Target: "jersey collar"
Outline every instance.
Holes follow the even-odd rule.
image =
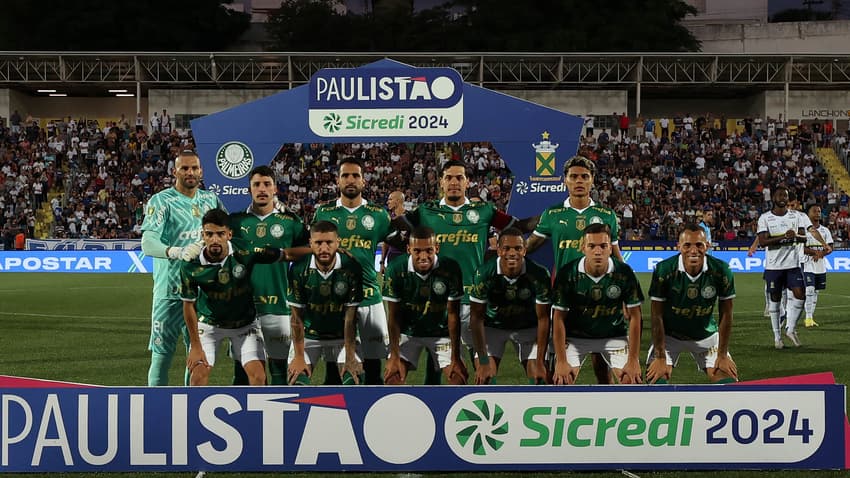
[[[222,265],[227,258],[228,257],[233,254],[233,250],[232,243],[228,240],[228,252],[226,256],[222,260],[218,262],[211,262],[207,260],[203,252],[207,248],[204,246],[203,250],[199,256],[199,258],[201,265]]]
[[[278,212],[283,212],[276,209],[278,208],[273,208],[271,212],[267,214],[262,216],[256,213],[253,209],[251,205],[250,204],[246,210],[246,213],[254,216],[261,220],[264,220],[270,216]]]
[[[564,201],[564,207],[568,209],[573,209],[579,213],[580,213],[593,206],[596,206],[596,202],[591,198],[589,204],[586,208],[580,210],[570,205],[569,198],[568,196]]]
[[[586,270],[585,263],[587,257],[582,257],[578,265],[578,272],[583,273],[589,277],[592,280],[597,283],[606,275],[612,273],[614,270],[614,263],[613,259],[609,257],[608,262],[608,268],[604,276],[598,277],[591,276]]]
[[[434,264],[428,274],[421,274],[416,271],[413,265],[412,258],[412,254],[408,259],[408,271],[414,273],[422,279],[426,279],[430,274],[430,272],[437,268],[439,265],[439,256],[435,256]]]
[[[678,260],[678,270],[686,274],[691,281],[697,280],[702,274],[702,273],[707,271],[708,269],[707,261],[707,257],[704,258],[703,265],[700,273],[695,276],[692,276],[686,272],[683,261],[681,253],[680,252]]]
[[[464,197],[464,202],[459,206],[452,206],[447,204],[444,197],[440,200],[439,205],[442,206],[450,208],[455,211],[459,210],[459,209],[468,204],[471,202],[468,197]]]
[[[497,275],[502,275],[507,282],[511,284],[515,283],[520,277],[514,278],[510,278],[505,275],[502,271],[500,261],[497,256],[496,262],[496,266],[497,270],[496,271]],[[523,260],[520,275],[524,275],[527,271],[526,266],[526,261],[524,257]]]
[[[336,201],[336,205],[337,207],[341,207],[345,209],[350,212],[354,211],[360,207],[365,205],[369,202],[366,199],[361,196],[361,203],[354,208],[349,208],[343,205],[340,197]]]
[[[309,265],[309,269],[315,269],[325,280],[336,270],[341,269],[341,257],[338,251],[335,255],[335,261],[332,270],[326,273],[319,270],[317,266],[316,261],[315,255],[311,255],[310,263]]]

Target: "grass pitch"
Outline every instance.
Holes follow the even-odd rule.
[[[151,276],[139,274],[102,274],[0,273],[0,351],[0,374],[112,386],[146,386],[149,355],[147,348],[150,324]],[[850,370],[847,366],[847,346],[850,335],[850,274],[828,274],[827,290],[821,292],[815,319],[821,326],[809,329],[800,328],[801,348],[774,349],[769,320],[763,317],[763,285],[760,274],[737,274],[734,322],[730,350],[738,366],[741,380],[749,380],[828,371],[833,372],[838,383],[847,385],[850,381]],[[758,477],[848,476],[847,472],[768,472],[734,471],[721,474],[732,477]],[[673,375],[673,383],[706,383],[705,376],[697,371],[692,359],[683,356]],[[499,374],[499,384],[525,384],[524,373],[512,355],[506,355]],[[211,376],[211,385],[227,385],[232,377],[232,362],[222,354]],[[178,349],[170,374],[170,384],[182,385],[185,351]],[[638,472],[638,476],[662,478],[685,476],[692,478],[715,476],[718,472],[672,472],[658,473]],[[644,304],[643,358],[650,342],[649,301]],[[593,373],[588,363],[577,380],[582,384],[593,384]],[[600,477],[623,476],[619,471],[598,473],[574,473],[579,476]],[[243,474],[213,473],[207,477],[266,476],[270,474]],[[408,378],[410,384],[422,383],[422,373],[414,370]],[[644,293],[648,291],[650,274],[639,274]],[[112,477],[126,474],[78,474],[72,477]],[[463,475],[467,477],[492,477],[493,473]],[[190,476],[185,473],[170,473],[155,476]],[[558,475],[522,473],[522,477]],[[314,381],[324,374],[319,368],[314,375]],[[9,474],[5,476],[36,476]],[[428,474],[424,476],[454,476]]]

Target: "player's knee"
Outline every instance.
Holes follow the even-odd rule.
[[[264,362],[258,360],[254,360],[244,364],[245,371],[248,376],[250,386],[251,385],[265,385],[266,381],[265,365]]]

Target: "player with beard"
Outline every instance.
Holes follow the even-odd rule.
[[[382,207],[366,200],[362,194],[366,185],[363,176],[363,166],[358,160],[351,158],[340,161],[337,182],[340,197],[334,202],[321,205],[315,212],[315,221],[329,221],[337,226],[340,239],[340,246],[348,251],[359,263],[363,272],[363,299],[357,310],[358,327],[363,355],[363,363],[366,384],[382,384],[381,359],[387,358],[387,345],[388,337],[386,316],[374,264],[377,247],[387,239],[390,230],[390,218],[388,212]],[[334,374],[329,370],[328,379]]]
[[[182,262],[180,296],[183,302],[183,313],[190,344],[186,362],[190,375],[190,385],[207,385],[220,343],[225,339],[230,339],[232,358],[242,364],[251,385],[264,385],[266,380],[264,344],[254,304],[252,284],[252,271],[257,264],[267,264],[285,259],[285,251],[275,247],[258,247],[240,248],[239,243],[231,242],[232,232],[228,224],[230,219],[226,212],[220,209],[212,209],[203,216],[202,225],[204,247],[199,257],[189,262]]]
[[[358,261],[346,255],[339,253],[340,241],[336,225],[329,221],[318,221],[313,224],[310,231],[310,247],[313,253],[303,257],[292,265],[289,276],[289,304],[291,308],[291,344],[288,371],[289,384],[309,384],[314,364],[322,357],[337,365],[339,383],[346,385],[362,383],[363,368],[357,349],[358,306],[363,299],[364,290],[363,281],[364,274]]]
[[[148,376],[148,386],[168,386],[168,373],[179,337],[183,334],[184,344],[188,351],[189,341],[183,316],[183,307],[180,297],[180,260],[191,260],[198,256],[202,248],[201,235],[201,218],[207,211],[218,208],[223,209],[223,204],[214,193],[199,189],[202,173],[199,156],[192,150],[182,150],[175,161],[174,170],[175,182],[174,186],[154,194],[147,203],[143,226],[142,249],[145,254],[154,258],[153,282],[152,323],[149,345],[151,360]]]

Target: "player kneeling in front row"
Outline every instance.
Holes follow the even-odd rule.
[[[310,232],[310,246],[312,253],[303,257],[293,264],[289,274],[290,296],[288,302],[291,308],[291,344],[288,371],[288,383],[293,384],[309,384],[313,366],[320,358],[337,363],[343,385],[362,383],[362,364],[357,352],[357,307],[363,298],[362,269],[357,261],[346,255],[339,253],[340,240],[336,225],[328,221],[318,221],[312,225]]]
[[[632,269],[626,264],[612,258],[612,246],[609,226],[602,224],[592,224],[584,229],[580,250],[585,256],[565,264],[557,273],[553,291],[553,341],[555,349],[555,366],[553,380],[556,385],[575,384],[582,362],[588,354],[599,353],[608,364],[620,384],[641,383],[641,372],[639,355],[641,326],[641,304],[644,298],[638,281]],[[624,317],[624,304],[629,317]]]
[[[423,348],[428,348],[438,364],[449,384],[457,385],[466,383],[468,374],[460,354],[460,302],[463,296],[462,273],[458,262],[438,255],[439,247],[433,229],[419,225],[411,234],[408,245],[408,253],[394,259],[386,269],[383,280],[383,298],[388,308],[389,352],[384,377],[385,383],[389,385],[404,384],[408,370],[416,369]]]
[[[476,355],[475,384],[493,383],[504,352],[506,342],[513,342],[531,384],[542,384],[546,382],[547,373],[545,366],[549,329],[551,283],[550,274],[546,268],[526,258],[526,245],[520,229],[508,227],[499,236],[497,250],[498,256],[486,261],[476,273],[470,297],[471,307],[471,329]]]
[[[231,242],[232,234],[227,213],[220,209],[211,209],[202,218],[202,234],[204,247],[198,257],[181,265],[181,295],[184,317],[189,335],[190,347],[187,358],[187,367],[190,373],[190,385],[207,385],[211,368],[215,365],[218,346],[223,339],[230,338],[234,359],[242,363],[251,385],[264,385],[266,380],[264,344],[256,314],[251,283],[251,274],[255,264],[276,262],[287,257],[284,250],[273,248],[240,249]]]
[[[737,368],[728,351],[733,315],[733,299],[735,295],[734,277],[726,262],[706,254],[707,246],[705,234],[698,225],[691,223],[685,226],[679,237],[678,248],[680,253],[657,264],[652,277],[649,294],[651,299],[652,345],[649,351],[646,377],[649,383],[667,383],[680,354],[689,351],[700,369],[704,371],[712,383],[724,383],[737,381]],[[715,301],[719,302],[719,321],[715,319],[713,312]]]

